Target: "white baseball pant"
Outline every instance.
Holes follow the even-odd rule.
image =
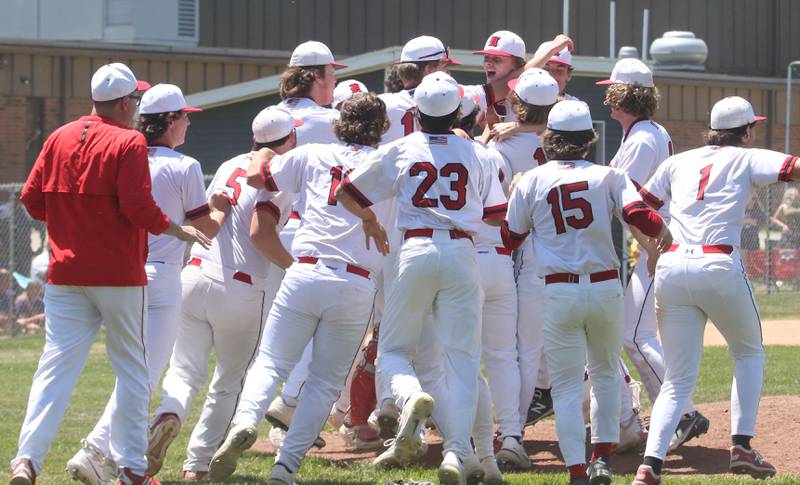
[[[264,279],[251,276],[252,285],[233,278],[234,271],[203,260],[200,267],[189,265],[182,271],[182,310],[181,321],[169,368],[163,381],[161,403],[156,413],[156,417],[166,413],[175,413],[183,424],[186,420],[193,397],[208,378],[208,363],[212,349],[216,351],[217,363],[200,418],[190,437],[184,470],[207,471],[211,457],[224,438],[239,400],[247,370],[255,357],[261,335],[265,315],[271,302],[266,293]]]
[[[448,392],[444,403],[437,403],[445,412],[441,425],[444,430],[444,452],[453,451],[463,458],[473,453],[469,441],[474,420],[477,401],[477,376],[480,369],[481,291],[479,283],[479,271],[474,247],[470,239],[451,239],[448,230],[434,230],[432,238],[414,237],[404,241],[398,253],[395,281],[389,286],[379,341],[378,367],[400,408],[411,395],[422,390],[413,363],[427,314],[433,311],[435,332],[443,348],[445,380]]]
[[[663,346],[666,368],[663,384],[651,415],[650,428],[645,455],[664,459],[670,440],[695,386],[703,349],[704,330],[707,320],[711,320],[726,340],[730,354],[734,361],[734,374],[731,395],[731,434],[753,436],[764,374],[764,355],[760,319],[752,288],[748,280],[737,249],[731,254],[704,254],[701,246],[681,245],[674,251],[663,254],[658,261],[655,282],[656,309]]]
[[[517,291],[511,254],[499,254],[495,248],[487,250],[478,250],[477,255],[484,297],[482,311],[482,357],[489,379],[489,385],[500,434],[504,436],[521,436],[520,402],[514,398],[520,396],[522,378],[520,374],[517,335]]]
[[[150,390],[157,389],[163,373],[170,360],[180,319],[181,305],[181,265],[158,263],[147,263],[145,266],[148,282],[146,289],[148,302],[146,311],[148,322],[145,338],[147,349],[147,362]],[[109,457],[110,455],[110,442],[111,410],[115,405],[112,394],[100,419],[87,437],[87,441]]]
[[[544,328],[544,347],[553,386],[552,393],[559,446],[567,467],[585,462],[585,433],[583,424],[582,405],[584,390],[584,370],[588,371],[592,384],[591,443],[617,443],[619,439],[620,386],[617,380],[622,341],[623,292],[618,279],[590,283],[588,275],[581,275],[578,283],[555,283],[546,285],[544,292],[545,323]]]
[[[518,343],[520,383],[519,400],[513,402],[518,406],[519,426],[520,431],[524,428],[527,415],[536,387],[550,387],[548,381],[545,386],[539,384],[541,369],[545,362],[543,350],[544,306],[543,297],[545,285],[543,279],[536,275],[534,265],[523,263],[517,276],[517,295],[518,313],[516,330]],[[533,251],[532,247],[527,244],[522,251]],[[521,251],[518,259],[521,259]]]
[[[44,297],[46,328],[46,343],[33,382],[18,443],[19,451],[11,463],[12,468],[23,458],[30,459],[38,475],[49,447],[56,435],[76,382],[84,365],[101,324],[106,326],[106,350],[117,379],[113,393],[109,419],[114,432],[110,437],[110,455],[120,467],[125,467],[137,474],[144,474],[147,467],[145,455],[147,444],[147,417],[150,394],[144,337],[147,326],[147,296],[145,287],[90,287],[55,285],[47,284]]]
[[[348,271],[344,263],[332,260],[321,260],[314,264],[295,263],[287,271],[269,314],[257,357],[250,372],[233,421],[235,425],[258,425],[278,387],[295,367],[308,343],[314,338],[309,374],[285,439],[276,459],[295,471],[323,427],[333,404],[338,398],[367,329],[374,300],[375,288],[371,279]]]

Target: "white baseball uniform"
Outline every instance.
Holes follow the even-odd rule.
[[[390,124],[389,128],[382,138],[381,144],[386,144],[395,141],[416,131],[416,126],[415,113],[416,103],[413,98],[413,88],[395,93],[383,93],[378,96],[385,103],[387,115],[389,119]]]
[[[172,236],[148,234],[148,256],[145,268],[147,276],[147,305],[148,325],[146,329],[147,363],[151,390],[155,390],[172,353],[179,322],[181,309],[181,271],[183,264],[186,243]],[[148,154],[153,198],[164,213],[173,221],[189,220],[208,214],[209,210],[201,167],[198,161],[167,147],[148,147]],[[106,454],[110,456],[110,427],[111,410],[114,405],[113,394],[100,419],[86,440]]]
[[[491,84],[483,84],[479,85],[468,85],[462,86],[464,91],[464,95],[476,100],[477,103],[480,107],[482,112],[486,114],[488,106],[493,106],[500,122],[510,122],[517,121],[517,116],[510,107],[506,99],[498,99]]]
[[[297,137],[297,147],[314,143],[324,144],[331,143],[339,143],[334,131],[333,123],[341,115],[337,110],[324,107],[319,105],[310,98],[288,98],[279,103],[280,107],[290,112],[294,118],[302,120],[304,124],[296,129]],[[309,343],[303,356],[289,376],[281,392],[281,396],[288,405],[295,406],[308,373],[308,368],[311,357],[311,344]],[[297,193],[295,197],[292,214],[280,234],[281,241],[286,249],[291,251],[294,234],[301,225],[304,201],[304,193]],[[282,278],[284,271],[280,270],[275,279],[278,287]]]
[[[344,184],[344,188],[362,207],[396,195],[398,229],[404,231],[404,239],[397,256],[395,281],[388,288],[379,342],[378,369],[389,384],[400,408],[413,393],[423,390],[411,364],[428,314],[433,310],[435,332],[443,348],[448,396],[444,403],[438,403],[445,411],[443,420],[439,421],[445,441],[443,449],[467,458],[472,452],[469,442],[477,401],[477,378],[480,367],[480,298],[479,271],[471,238],[479,231],[485,217],[500,217],[505,213],[506,201],[496,173],[482,151],[476,150],[473,143],[451,134],[415,133],[381,148],[375,161],[355,171]]]
[[[237,156],[221,164],[206,193],[224,191],[231,200],[231,210],[209,250],[193,244],[189,264],[182,270],[182,306],[181,322],[169,368],[162,384],[162,399],[156,415],[175,413],[181,421],[185,423],[193,397],[207,379],[209,358],[212,348],[216,351],[217,363],[200,418],[190,437],[184,470],[206,471],[213,453],[224,438],[243,387],[246,372],[256,355],[265,317],[276,290],[267,286],[268,273],[275,268],[253,243],[250,237],[250,227],[256,211],[269,211],[281,227],[290,213],[291,195],[283,193],[269,200],[266,195],[246,184],[246,172],[251,160],[251,153]]]
[[[372,278],[381,270],[384,257],[374,248],[366,249],[360,220],[336,202],[334,195],[337,188],[351,171],[364,164],[375,149],[356,145],[310,144],[273,158],[264,168],[265,187],[269,191],[284,190],[293,193],[305,193],[304,221],[295,236],[291,252],[297,261],[287,271],[268,317],[258,356],[249,375],[234,420],[235,425],[258,425],[278,387],[296,364],[313,335],[313,350],[308,375],[288,432],[275,460],[295,471],[322,428],[333,404],[337,399],[365,334],[373,307],[375,288]],[[382,204],[375,209],[380,221],[387,223],[389,204]]]
[[[656,309],[666,365],[664,381],[652,412],[647,446],[645,455],[663,459],[671,438],[695,385],[703,349],[703,332],[707,320],[711,320],[725,338],[734,361],[734,377],[731,398],[731,434],[753,436],[764,371],[764,356],[760,319],[752,288],[742,264],[738,247],[747,203],[756,187],[787,180],[799,158],[774,151],[734,147],[705,146],[669,157],[641,190],[644,200],[656,209],[668,203],[671,219],[669,226],[674,238],[673,248],[658,259],[655,281]]]
[[[646,209],[633,184],[621,172],[583,160],[570,161],[551,161],[526,173],[521,179],[511,197],[507,219],[511,238],[521,242],[532,231],[537,273],[546,282],[543,297],[544,319],[544,347],[553,387],[553,396],[559,445],[567,466],[585,463],[585,438],[582,415],[584,370],[588,361],[588,372],[593,385],[592,443],[617,443],[619,436],[619,391],[617,373],[622,341],[622,290],[618,272],[619,262],[614,249],[611,232],[612,213],[625,218],[634,211]]]

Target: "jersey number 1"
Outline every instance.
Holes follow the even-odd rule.
[[[414,117],[414,113],[411,109],[406,111],[404,115],[401,118],[401,123],[403,127],[404,131],[404,137],[414,132],[415,124]]]
[[[700,180],[696,200],[703,200],[704,198],[706,189],[709,182],[709,179],[712,167],[713,164],[709,164],[700,170],[701,177]]]
[[[573,198],[572,193],[588,190],[588,182],[584,181],[575,183],[565,184],[551,189],[548,194],[547,201],[551,206],[551,211],[554,221],[557,234],[561,234],[566,232],[565,223],[575,229],[583,229],[589,226],[593,221],[593,213],[591,205],[585,198]],[[562,210],[570,210],[576,209],[581,211],[582,217],[570,216],[564,218],[562,214]]]
[[[330,172],[332,176],[332,180],[328,200],[328,205],[337,205],[337,201],[335,197],[335,193],[338,187],[341,185],[343,178],[347,176],[353,169],[348,170],[343,173],[343,168],[340,166],[336,166],[331,168]]]

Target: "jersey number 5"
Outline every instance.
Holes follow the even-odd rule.
[[[244,169],[240,168],[236,168],[231,174],[226,182],[226,186],[233,189],[233,194],[230,198],[231,205],[236,206],[238,198],[241,192],[241,184],[237,179],[242,177],[246,177],[247,173]]]
[[[548,194],[547,201],[551,207],[551,211],[555,225],[557,234],[561,234],[566,232],[565,223],[575,229],[584,229],[590,225],[593,221],[593,213],[591,205],[585,198],[573,198],[572,195],[576,192],[588,190],[588,182],[584,181],[575,183],[565,184],[551,189]],[[562,210],[573,210],[571,209],[580,210],[582,214],[581,217],[571,216],[564,218],[562,215]]]
[[[412,198],[413,205],[417,207],[439,207],[439,200],[445,208],[449,210],[460,210],[466,203],[466,188],[468,181],[468,171],[461,163],[449,163],[443,166],[438,173],[435,166],[429,162],[417,162],[409,169],[409,174],[414,177],[418,176],[425,172],[425,176]],[[438,200],[434,198],[428,198],[424,196],[436,181],[439,175],[445,177],[456,176],[456,178],[450,182],[450,188],[456,195],[455,199],[449,196],[441,195]]]

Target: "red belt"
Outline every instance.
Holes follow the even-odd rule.
[[[703,254],[704,253],[731,254],[734,249],[732,245],[703,245],[701,246]],[[677,250],[679,246],[678,244],[672,244],[668,250],[668,252],[673,252]]]
[[[495,251],[500,255],[511,256],[513,251],[505,247],[495,247]]]
[[[295,219],[300,220],[301,218],[299,212],[295,211],[292,211],[290,214],[289,219]]]
[[[250,275],[242,272],[236,271],[233,275],[233,279],[252,285],[252,279]],[[201,266],[202,262],[201,258],[192,258],[188,263],[188,265],[197,266]]]
[[[545,284],[562,283],[579,283],[580,277],[579,275],[570,273],[556,273],[545,276]],[[619,278],[618,270],[614,269],[590,274],[589,277],[591,283],[594,283],[611,280]]]
[[[363,277],[365,278],[369,278],[370,272],[367,270],[358,266],[347,263],[346,267],[346,271]],[[316,257],[306,256],[301,256],[297,258],[299,263],[310,264],[316,264],[320,259]]]
[[[433,237],[434,229],[411,229],[404,232],[404,240],[415,237]],[[451,239],[468,239],[472,240],[471,235],[467,232],[455,229],[450,229],[449,234]]]

